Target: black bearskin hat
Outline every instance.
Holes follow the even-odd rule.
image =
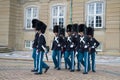
[[[37,19],[33,19],[32,22],[32,28],[36,28],[37,27],[37,23],[40,21]]]
[[[44,34],[46,30],[47,27],[46,24],[41,21],[38,21],[36,29],[37,30],[39,31],[40,29],[43,34]]]
[[[66,36],[65,35],[65,29],[64,28],[60,28],[60,35]]]
[[[72,32],[72,24],[68,24],[67,26],[67,30],[66,31],[68,32]]]
[[[93,37],[94,33],[94,28],[90,27],[88,27],[87,30],[87,35],[92,35]]]
[[[87,28],[85,24],[80,24],[79,27],[79,32],[84,32],[82,33],[86,34]]]
[[[55,25],[53,29],[54,34],[56,32],[57,34],[59,30],[59,26],[57,25]]]
[[[73,32],[78,32],[78,24],[73,24],[72,28],[73,30]]]

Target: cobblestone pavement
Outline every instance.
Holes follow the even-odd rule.
[[[82,74],[83,70],[79,72],[75,71],[76,72],[69,72],[69,71],[64,69],[64,65],[62,62],[62,70],[57,70],[53,69],[53,63],[50,62],[46,63],[50,65],[50,69],[49,70],[46,74],[38,75],[34,75],[34,73],[29,71],[33,68],[33,63],[32,61],[18,60],[12,60],[0,59],[0,80],[120,80],[120,65],[116,63],[118,65],[113,65],[101,64],[97,64],[97,71],[98,72],[94,73],[90,71],[89,74],[85,75]]]

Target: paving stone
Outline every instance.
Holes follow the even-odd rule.
[[[46,63],[50,65],[50,68],[46,74],[38,75],[34,75],[34,73],[30,71],[33,67],[33,62],[31,61],[15,60],[10,60],[0,59],[0,80],[120,80],[120,65],[117,64],[117,66],[113,65],[97,64],[97,71],[98,72],[94,73],[91,71],[87,74],[86,75],[82,74],[83,70],[79,72],[75,71],[76,72],[71,72],[67,70],[64,69],[64,65],[62,62],[62,69],[60,70],[59,71],[54,69],[53,63],[49,62]]]

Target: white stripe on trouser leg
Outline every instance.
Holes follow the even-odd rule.
[[[61,68],[61,52],[59,50],[59,68]]]
[[[86,72],[88,72],[88,69],[87,71],[88,67],[88,53],[87,51],[86,58]]]
[[[72,70],[74,70],[74,52],[72,52],[73,56],[72,54],[72,60],[73,58],[72,63]]]
[[[95,60],[96,54],[95,52],[94,61],[94,71],[96,67],[96,61]]]
[[[37,72],[40,72],[41,64],[41,53],[40,51],[39,62],[39,71]]]
[[[36,54],[35,58],[36,56],[35,60],[36,59],[35,61],[36,65],[35,69],[36,71],[38,67],[37,62],[37,54]]]

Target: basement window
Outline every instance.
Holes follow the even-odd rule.
[[[32,46],[33,42],[29,40],[25,40],[25,48],[28,49],[32,49]]]

